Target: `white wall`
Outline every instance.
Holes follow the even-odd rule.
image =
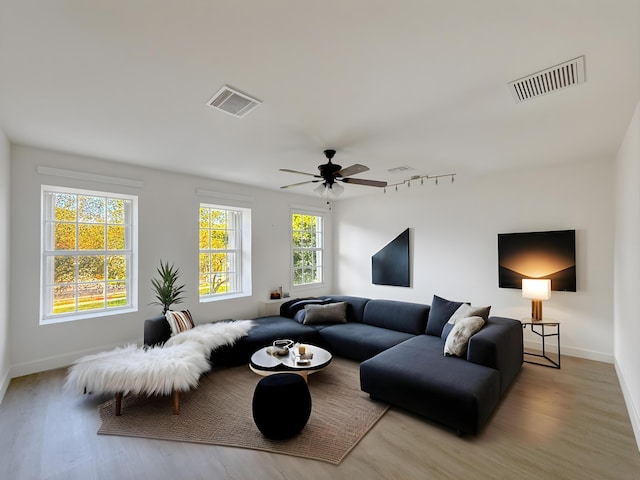
[[[10,249],[9,225],[10,221],[10,145],[4,133],[0,128],[0,263],[2,267],[0,271],[0,298],[8,299],[10,294],[9,281]],[[9,327],[9,302],[0,300],[0,404],[8,386],[10,378],[9,373],[10,360]]]
[[[149,305],[153,300],[149,278],[154,277],[160,259],[175,263],[181,270],[181,281],[186,284],[187,302],[178,306],[190,309],[197,323],[228,318],[252,318],[257,316],[270,291],[282,285],[285,291],[290,289],[289,217],[291,204],[325,208],[321,199],[269,191],[243,186],[61,153],[14,145],[11,150],[11,182],[20,187],[12,189],[11,204],[11,272],[12,286],[10,300],[11,344],[15,346],[11,354],[11,377],[66,365],[80,355],[142,338],[144,319],[160,313],[159,307]],[[95,190],[135,194],[139,196],[139,311],[135,313],[109,316],[93,319],[39,326],[40,228],[40,189],[42,184],[56,185]],[[252,207],[252,231],[253,297],[199,304],[197,295],[198,269],[197,244],[198,207],[200,202]],[[38,165],[143,181],[143,188],[113,185],[84,180],[37,174]],[[250,198],[246,201],[228,200],[199,196],[195,193],[197,188]],[[297,295],[325,294],[331,291],[330,275],[324,288],[293,293]],[[327,234],[331,238],[330,219]]]
[[[491,314],[519,318],[530,316],[530,301],[521,298],[521,290],[498,288],[497,233],[576,229],[577,292],[553,292],[550,300],[544,302],[542,315],[561,322],[562,353],[613,363],[612,275],[613,265],[613,159],[607,161],[574,164],[527,171],[472,178],[458,175],[454,183],[415,185],[356,199],[344,199],[333,206],[336,260],[336,285],[338,292],[380,298],[400,299],[430,304],[434,294],[454,300],[469,301],[476,305],[492,305]],[[411,227],[413,280],[411,288],[371,285],[371,256],[407,227]],[[527,335],[526,342],[534,340]]]
[[[640,448],[640,350],[637,343],[640,338],[640,324],[637,303],[640,290],[640,116],[640,103],[639,103],[618,154],[617,161],[615,212],[615,244],[614,267],[614,349],[618,374],[625,397],[637,441]]]

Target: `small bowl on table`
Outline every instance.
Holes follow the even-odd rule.
[[[288,340],[275,340],[273,343],[274,354],[281,356],[289,354],[289,349],[293,346],[294,342],[292,340]]]

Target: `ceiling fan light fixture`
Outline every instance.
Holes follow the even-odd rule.
[[[319,174],[315,174],[288,169],[280,169],[280,171],[305,175],[314,177],[317,179],[283,186],[280,188],[287,188],[310,183],[324,182],[313,190],[321,196],[325,193],[328,195],[332,194],[337,197],[342,193],[344,189],[343,185],[336,183],[339,182],[375,187],[386,187],[388,182],[351,177],[351,176],[370,170],[365,165],[355,164],[345,168],[338,164],[333,163],[332,159],[336,152],[334,149],[326,149],[324,153],[328,163],[318,165]]]

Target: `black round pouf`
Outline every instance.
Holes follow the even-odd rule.
[[[311,397],[306,382],[302,376],[290,373],[280,373],[265,377],[259,381],[254,392],[252,408],[255,424],[264,436],[271,439],[280,440],[291,438],[297,434],[305,427],[311,412]]]

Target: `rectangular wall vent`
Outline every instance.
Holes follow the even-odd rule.
[[[574,59],[514,81],[508,84],[510,90],[516,102],[522,102],[543,95],[586,82],[584,55]]]
[[[250,97],[225,85],[207,102],[207,105],[239,118],[244,116],[262,103],[258,100]]]

